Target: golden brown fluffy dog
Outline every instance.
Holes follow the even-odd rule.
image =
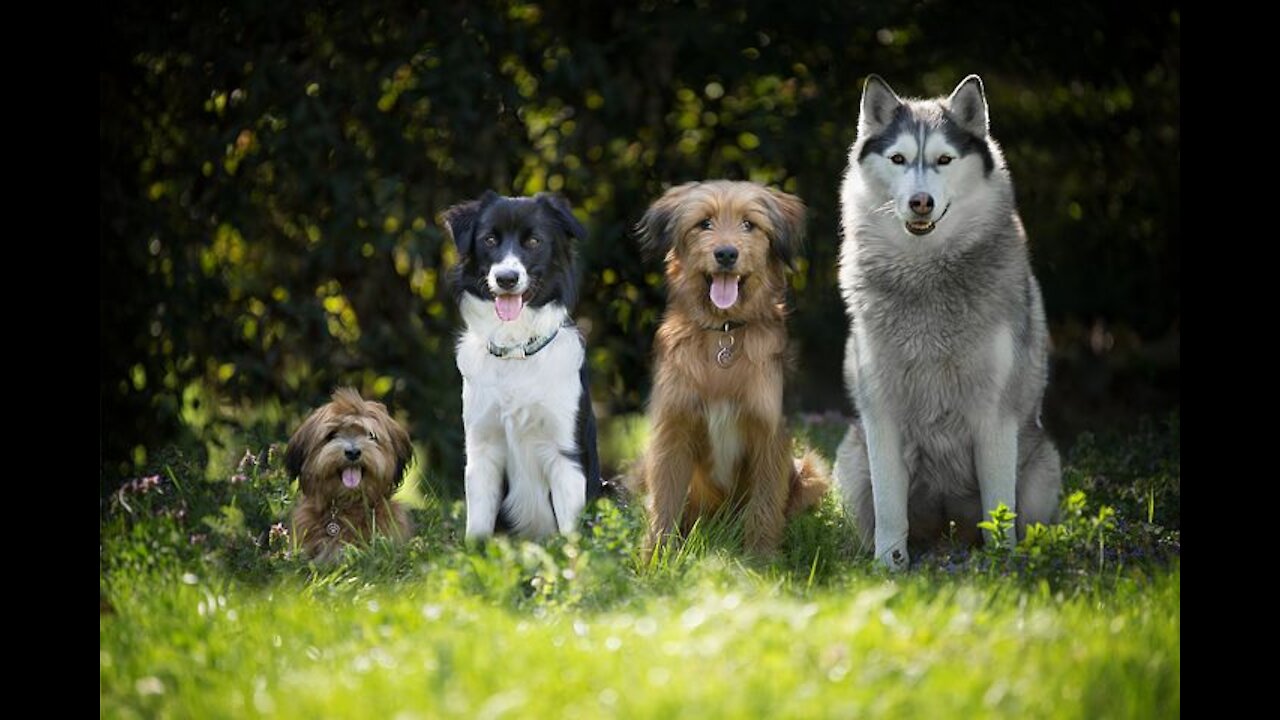
[[[293,534],[307,555],[323,563],[335,558],[344,544],[365,542],[376,532],[399,542],[409,536],[412,531],[404,508],[391,498],[414,454],[408,433],[378,401],[365,401],[355,389],[341,388],[332,393],[331,402],[315,410],[291,436],[285,460],[288,473],[299,478],[300,497],[292,515]]]
[[[817,503],[830,485],[825,465],[815,454],[793,462],[782,409],[786,343],[785,294],[792,257],[802,238],[806,208],[797,197],[750,182],[713,181],[687,183],[670,189],[648,209],[636,229],[642,243],[652,253],[665,255],[668,301],[666,313],[655,337],[655,379],[649,407],[651,441],[636,475],[648,493],[649,528],[646,556],[678,525],[686,532],[698,516],[714,512],[727,501],[741,505],[747,550],[765,554],[778,548],[787,516]]]

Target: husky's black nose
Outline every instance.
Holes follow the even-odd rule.
[[[517,284],[519,280],[519,274],[515,271],[500,271],[495,274],[495,280],[500,288],[507,290],[513,289]]]
[[[934,200],[931,195],[922,192],[912,195],[909,201],[909,205],[912,211],[918,215],[927,215],[933,211],[935,205]]]
[[[737,248],[730,246],[722,246],[715,249],[713,254],[718,264],[722,267],[727,269],[733,267],[738,259],[739,252]]]
[[[362,451],[358,448],[349,448],[344,451],[344,454],[347,460],[352,461],[356,461],[361,457]]]

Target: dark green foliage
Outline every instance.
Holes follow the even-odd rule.
[[[566,195],[591,234],[582,251],[585,280],[578,316],[588,336],[594,396],[606,413],[634,412],[648,395],[650,342],[663,305],[659,267],[642,261],[629,230],[667,184],[711,176],[765,181],[802,196],[810,208],[808,240],[794,280],[792,334],[798,363],[788,392],[792,409],[848,411],[839,369],[845,329],[834,277],[838,242],[837,189],[854,132],[862,78],[876,71],[906,95],[941,95],[971,71],[985,77],[994,125],[1013,171],[1059,353],[1046,414],[1052,429],[1073,433],[1100,413],[1123,414],[1177,405],[1180,308],[1180,19],[1177,10],[1140,3],[1085,3],[1029,9],[1018,3],[772,3],[667,2],[570,4],[513,2],[289,4],[233,1],[224,4],[120,2],[106,12],[100,82],[100,385],[104,503],[121,478],[160,468],[156,449],[176,443],[199,465],[234,439],[278,443],[337,384],[354,384],[407,419],[441,496],[458,494],[461,463],[460,381],[452,359],[456,314],[442,279],[454,253],[436,219],[441,211],[490,187],[511,195],[552,189]]]

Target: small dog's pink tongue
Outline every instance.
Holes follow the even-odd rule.
[[[342,483],[348,488],[354,489],[360,484],[362,477],[361,469],[357,467],[348,467],[342,471]]]
[[[710,299],[719,309],[727,309],[731,307],[737,302],[739,277],[731,274],[714,274],[712,278],[712,282],[710,290]]]
[[[510,322],[516,320],[520,314],[524,305],[524,301],[522,296],[517,294],[500,294],[495,297],[495,307],[498,317],[505,322]]]

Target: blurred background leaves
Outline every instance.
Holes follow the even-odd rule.
[[[648,392],[651,339],[664,302],[658,265],[642,261],[629,231],[649,202],[671,184],[702,178],[756,179],[802,196],[810,208],[807,246],[793,281],[792,338],[798,365],[787,386],[792,413],[850,412],[840,371],[846,329],[835,277],[839,241],[837,196],[865,75],[879,72],[903,96],[947,94],[968,72],[984,77],[994,133],[1005,149],[1047,304],[1055,351],[1045,422],[1063,443],[1092,427],[1122,425],[1178,406],[1180,353],[1180,12],[1157,3],[875,2],[651,2],[633,4],[487,1],[410,3],[115,2],[106,13],[100,72],[100,495],[156,465],[162,448],[179,447],[209,457],[236,439],[277,443],[339,383],[386,401],[411,426],[428,479],[448,494],[461,492],[460,379],[452,358],[458,318],[442,279],[454,256],[437,220],[442,209],[492,188],[509,195],[553,190],[567,197],[591,233],[583,246],[584,294],[576,314],[588,340],[594,399],[601,418],[641,411]]]

